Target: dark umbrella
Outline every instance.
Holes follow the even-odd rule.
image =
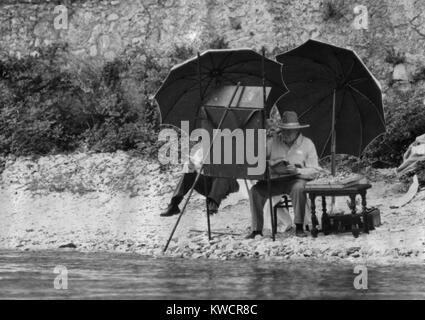
[[[172,68],[164,83],[154,96],[159,106],[161,115],[161,123],[165,123],[180,127],[181,121],[186,120],[190,121],[190,131],[200,126],[200,109],[203,100],[219,87],[230,85],[236,86],[239,82],[241,86],[263,86],[263,69],[264,71],[265,87],[271,87],[271,91],[266,102],[267,113],[279,97],[288,92],[282,80],[281,65],[275,61],[264,58],[264,70],[262,66],[263,60],[263,55],[249,49],[227,49],[225,50],[209,50]]]
[[[263,87],[262,102],[258,107],[262,110],[263,119],[270,110],[278,98],[288,91],[282,79],[281,64],[265,58],[264,52],[259,54],[249,49],[230,49],[228,50],[209,50],[172,68],[164,83],[155,95],[161,114],[161,123],[166,123],[179,127],[182,121],[189,121],[189,130],[191,131],[201,125],[202,121],[201,109],[207,97],[211,97],[217,90],[226,86],[236,86],[231,98],[228,102],[225,110],[221,116],[216,129],[223,129],[223,125],[229,111],[233,106],[234,99],[240,87]],[[195,185],[203,169],[202,165],[191,188],[178,218],[164,249],[166,251],[191,196]],[[208,208],[207,209],[209,239],[210,237],[210,226]],[[269,95],[266,88],[270,89]],[[265,119],[261,122],[265,124]]]
[[[332,154],[332,173],[335,174],[335,153],[359,156],[370,142],[385,131],[385,125],[381,89],[378,82],[354,51],[313,40],[309,40],[300,46],[276,57],[277,61],[283,64],[282,72],[284,81],[290,92],[277,101],[279,111],[293,110],[297,112],[302,122],[310,124],[310,128],[306,129],[306,135],[312,139],[317,149],[320,158]]]

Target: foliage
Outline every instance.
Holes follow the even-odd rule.
[[[415,83],[419,82],[420,81],[424,81],[425,79],[425,67],[421,67],[412,77],[412,82]]]
[[[229,47],[229,45],[227,41],[222,37],[216,37],[212,39],[208,46],[209,46],[210,49],[228,49]]]
[[[324,4],[324,10],[323,17],[324,21],[334,20],[336,21],[341,19],[344,15],[342,11],[342,7],[341,2],[340,0],[327,0]]]
[[[378,162],[383,163],[387,166],[398,166],[401,164],[403,155],[407,148],[416,138],[416,137],[425,133],[425,116],[424,111],[425,93],[424,89],[416,92],[411,91],[405,92],[399,92],[393,93],[393,98],[387,102],[385,112],[387,128],[387,132],[370,144],[364,155],[366,160],[370,163]]]
[[[82,131],[82,123],[77,121],[68,108],[72,102],[77,102],[80,92],[79,88],[74,86],[71,75],[66,71],[60,69],[61,62],[57,59],[59,51],[65,50],[65,46],[56,46],[48,48],[41,52],[39,58],[29,56],[21,60],[13,58],[0,62],[2,77],[0,81],[0,153],[5,154],[11,153],[16,155],[31,154],[43,154],[53,151],[67,151],[75,148],[74,134]]]
[[[180,46],[176,45],[175,44],[174,49],[171,55],[172,63],[179,63],[195,56],[195,52],[193,48],[184,46]]]
[[[21,59],[10,57],[0,62],[0,154],[28,155],[33,154],[41,155],[60,152],[66,152],[82,148],[98,152],[121,150],[136,150],[149,156],[154,156],[159,119],[158,113],[151,97],[158,88],[164,76],[162,69],[150,57],[144,62],[142,67],[132,69],[132,65],[138,63],[120,57],[113,61],[107,63],[100,69],[91,68],[86,66],[79,71],[66,69],[67,47],[56,45],[42,50],[38,57],[27,56]],[[128,92],[128,83],[130,83],[142,93]]]
[[[398,52],[393,48],[389,48],[391,49],[387,49],[386,53],[385,62],[386,62],[395,66],[396,65],[405,63],[406,59],[405,54],[400,52]]]
[[[112,152],[118,150],[125,150],[148,157],[155,157],[159,146],[157,139],[160,117],[153,97],[173,65],[194,56],[194,49],[186,47],[176,47],[168,55],[161,57],[147,51],[142,47],[135,46],[125,51],[126,54],[97,68],[87,64],[80,64],[78,68],[69,65],[71,59],[66,45],[55,45],[41,50],[39,57],[27,56],[20,59],[10,57],[0,61],[0,156],[13,155],[41,155],[78,150],[98,152]],[[392,89],[387,94],[385,105],[387,133],[374,141],[365,152],[362,160],[368,164],[383,163],[387,166],[398,166],[401,162],[403,154],[411,142],[419,135],[425,133],[424,101],[425,97],[425,90],[403,92]],[[208,45],[212,48],[228,47],[223,38],[217,38]]]
[[[106,63],[100,68],[79,61],[76,65],[69,66],[72,56],[68,54],[67,45],[55,45],[41,50],[38,56],[26,56],[21,59],[10,57],[0,61],[0,155],[41,155],[78,150],[98,152],[112,152],[118,150],[124,150],[154,158],[159,147],[157,139],[160,119],[158,109],[153,97],[172,66],[194,56],[194,49],[178,45],[166,57],[160,57],[137,46],[125,50],[126,54]],[[223,47],[227,45],[221,37],[213,41],[212,46]]]

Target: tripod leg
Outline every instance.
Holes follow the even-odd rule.
[[[269,204],[270,209],[271,223],[272,237],[273,241],[275,241],[276,225],[277,221],[275,221],[273,211],[273,207],[271,189],[271,182],[269,174],[267,177],[268,192]]]
[[[184,213],[188,203],[193,193],[194,188],[196,184],[199,179],[201,170],[199,170],[195,179],[195,180],[192,185],[187,198],[186,199],[178,218],[173,228],[165,247],[164,248],[163,252],[165,253],[168,248],[170,242],[182,217],[182,216]]]
[[[210,215],[208,203],[208,193],[207,182],[205,178],[204,181],[204,187],[206,202],[206,208],[207,220],[208,238],[210,242],[211,240],[211,230],[210,219]]]

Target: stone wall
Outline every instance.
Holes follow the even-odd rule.
[[[264,45],[271,55],[300,44],[308,38],[314,38],[355,49],[381,81],[385,88],[392,75],[397,80],[410,80],[425,64],[425,2],[417,0],[360,0],[356,3],[346,0],[332,1],[334,11],[329,12],[328,0],[191,0],[106,0],[102,1],[82,0],[70,1],[2,0],[0,6],[0,56],[12,54],[16,55],[37,54],[37,48],[57,42],[67,43],[71,54],[78,58],[98,64],[123,54],[137,46],[159,57],[166,57],[175,46],[191,47],[196,50],[205,50],[212,39],[221,38],[231,47],[247,47],[257,49]],[[352,26],[355,18],[354,7],[360,4],[368,8],[369,25],[367,30],[357,30]],[[402,67],[384,61],[389,49],[406,56]],[[58,19],[67,7],[67,21]],[[56,7],[59,3],[65,7]]]

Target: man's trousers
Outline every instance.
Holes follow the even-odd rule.
[[[230,178],[217,178],[213,177],[205,176],[201,174],[194,188],[197,192],[205,196],[210,199],[214,200],[218,206],[220,205],[222,200],[227,197],[231,193],[239,191],[239,186],[238,182],[234,179]],[[192,186],[196,178],[197,172],[191,173],[185,173],[182,178],[181,178],[173,195],[172,201],[177,204],[181,202],[183,198]]]
[[[306,203],[306,196],[303,191],[304,191],[306,180],[300,179],[275,179],[271,181],[271,196],[288,194],[291,199],[294,211],[294,224],[303,224],[304,220]],[[268,186],[267,181],[258,181],[251,189],[250,204],[252,219],[252,231],[262,231],[264,222],[264,216],[263,212],[264,206],[268,198]]]

